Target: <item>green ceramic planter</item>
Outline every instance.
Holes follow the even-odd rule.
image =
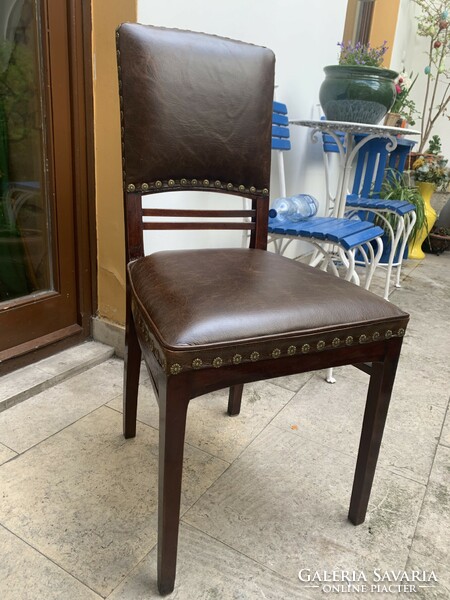
[[[391,108],[396,97],[395,80],[398,75],[395,71],[376,67],[360,65],[351,66],[343,65],[332,65],[324,68],[326,77],[320,88],[319,96],[321,105],[327,120],[343,121],[372,124],[376,124],[380,122]]]

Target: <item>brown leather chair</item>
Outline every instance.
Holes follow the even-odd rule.
[[[142,352],[159,402],[160,422],[158,585],[161,595],[174,589],[186,414],[190,400],[213,390],[230,387],[228,414],[239,414],[243,383],[351,363],[371,375],[348,518],[356,525],[364,521],[401,346],[409,316],[386,301],[346,281],[266,251],[269,196],[274,57],[269,49],[210,35],[124,23],[117,32],[123,147],[124,191],[127,251],[127,308],[124,401],[124,433],[127,438],[135,436],[140,361]],[[144,257],[143,231],[158,229],[250,229],[250,248],[163,251]],[[177,190],[213,191],[251,198],[252,210],[180,210],[142,208],[142,196]],[[176,222],[175,217],[242,217],[242,221]],[[172,217],[172,221],[151,221],[147,217]]]

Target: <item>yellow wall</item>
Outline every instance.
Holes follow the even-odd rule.
[[[400,0],[376,0],[374,4],[374,11],[372,21],[370,36],[370,44],[375,47],[382,45],[385,40],[387,41],[388,49],[385,55],[384,62],[384,67],[389,67],[390,64],[395,35],[399,9]],[[352,40],[355,24],[357,10],[358,0],[348,0],[345,26],[343,36],[343,41],[346,42]]]
[[[118,90],[115,41],[115,29],[121,22],[137,20],[137,0],[92,0],[93,43],[94,113],[96,198],[98,270],[98,315],[116,323],[124,324],[125,318],[125,269],[122,182],[121,150]]]
[[[392,51],[395,35],[399,9],[400,0],[376,0],[374,7],[374,11],[371,29],[370,42],[372,46],[378,46],[383,44],[384,40],[387,40],[388,49],[384,59],[384,66],[389,68],[390,64]]]

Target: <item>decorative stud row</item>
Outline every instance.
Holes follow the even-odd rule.
[[[218,180],[212,182],[207,179],[190,179],[182,178],[178,180],[172,179],[165,181],[158,180],[154,182],[135,184],[128,184],[126,188],[127,192],[133,192],[137,191],[146,192],[165,190],[169,190],[175,188],[192,187],[214,189],[221,189],[241,193],[246,193],[264,195],[269,195],[269,188],[259,190],[254,186],[247,187],[242,184],[235,184],[230,182],[224,183]]]
[[[255,362],[261,359],[265,359],[269,358],[276,359],[282,356],[283,352],[279,347],[271,351],[270,356],[262,355],[256,351],[251,352],[247,357],[235,353],[228,361],[219,356],[214,358],[212,361],[205,362],[199,357],[194,358],[191,364],[184,367],[178,363],[175,363],[170,366],[170,374],[176,375],[183,371],[191,368],[195,370],[211,366],[215,368],[219,368],[225,364],[231,363],[235,365],[239,364],[244,361],[248,361]],[[380,340],[382,335],[377,331],[370,335],[361,334],[356,340],[353,336],[347,336],[344,340],[336,337],[331,341],[330,348],[337,348],[342,345],[351,346],[357,343],[362,344]],[[320,340],[314,345],[306,343],[299,347],[291,345],[287,348],[285,353],[288,357],[297,354],[305,354],[316,351],[322,351],[326,349],[327,344],[324,340]],[[395,335],[398,337],[402,337],[406,331],[401,327],[395,334],[392,330],[388,330],[383,334],[385,339],[389,339]]]
[[[341,346],[351,346],[355,344],[364,344],[383,339],[388,340],[394,336],[401,337],[405,335],[405,328],[400,328],[395,332],[389,329],[382,333],[377,331],[371,334],[362,334],[356,338],[350,335],[343,338],[335,337],[330,342],[320,339],[314,343],[305,343],[300,346],[291,344],[285,349],[277,347],[267,353],[253,351],[246,355],[236,353],[229,357],[217,356],[211,360],[211,358],[205,359],[197,356],[188,364],[182,365],[176,361],[169,366],[165,358],[157,347],[156,341],[150,332],[144,320],[138,311],[133,310],[136,318],[136,323],[146,343],[160,365],[166,372],[175,375],[190,369],[197,370],[210,367],[217,368],[231,364],[238,365],[244,362],[256,362],[260,360],[277,359],[284,355],[292,356],[314,352],[320,352],[326,349],[335,349]]]

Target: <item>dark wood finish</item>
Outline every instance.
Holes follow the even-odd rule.
[[[163,223],[165,222],[157,223],[151,223],[145,222],[143,225],[143,229],[148,230],[253,230],[255,229],[255,224],[253,223],[214,222],[195,222]]]
[[[165,216],[172,217],[170,216],[183,217],[251,217],[255,216],[255,211],[251,210],[201,210],[179,209],[143,209],[142,214],[144,217],[149,216]]]
[[[87,177],[92,165],[88,163],[86,149],[92,141],[92,127],[88,127],[88,114],[86,107],[91,91],[91,84],[84,69],[90,62],[90,55],[86,54],[89,47],[90,2],[80,3],[76,0],[46,0],[41,3],[42,36],[45,70],[47,143],[48,149],[49,197],[55,201],[51,208],[53,261],[55,290],[34,294],[3,304],[0,316],[0,350],[4,358],[0,368],[1,374],[50,354],[54,343],[54,351],[78,342],[90,335],[90,318],[92,314],[92,255],[89,241],[92,237],[92,222],[89,218]],[[61,332],[67,332],[67,344],[62,343]]]
[[[131,295],[128,274],[127,275],[126,308],[126,320],[125,341],[124,364],[123,399],[123,427],[125,439],[135,437],[136,431],[137,404],[141,357],[141,349],[138,340],[134,321],[131,310]]]
[[[401,341],[395,340],[389,344],[387,355],[382,363],[373,363],[369,386],[358,455],[348,518],[355,526],[364,522],[371,490],[384,429],[400,353]]]
[[[161,595],[169,594],[174,588],[178,539],[180,504],[182,477],[183,457],[187,408],[190,399],[185,389],[173,379],[165,383],[164,388],[160,388],[159,403],[160,412],[159,423],[159,491],[158,532],[158,588]]]
[[[235,416],[239,415],[241,407],[241,403],[244,384],[234,385],[234,386],[230,387],[229,394],[228,407],[227,411],[229,416]]]
[[[160,413],[159,434],[158,578],[158,588],[161,594],[169,594],[174,588],[176,568],[183,458],[187,410],[190,400],[216,390],[229,388],[228,415],[237,415],[240,409],[243,384],[298,373],[352,364],[371,375],[350,507],[349,518],[355,524],[364,520],[402,341],[390,330],[390,338],[362,335],[343,344],[333,345],[321,351],[298,354],[269,359],[206,367],[192,363],[192,371],[188,364],[173,370],[174,375],[166,373],[165,356],[156,347],[159,343],[164,350],[163,334],[157,330],[157,323],[148,324],[153,314],[143,319],[157,341],[150,340],[146,327],[135,330],[130,307],[130,284],[127,288],[127,344],[124,395],[124,437],[131,437],[135,435],[137,389],[141,355],[140,346],[159,404]],[[141,192],[124,193],[126,224],[127,262],[144,256],[143,229],[185,229],[200,228],[198,223],[143,223],[143,216],[182,216],[211,217],[212,211],[174,211],[163,209],[143,209]],[[268,196],[260,197],[256,195],[251,196],[252,211],[237,211],[243,216],[251,217],[251,222],[236,224],[238,229],[250,229],[250,247],[265,250],[267,246],[268,212],[269,208]],[[386,303],[380,301],[380,313],[374,316],[382,326],[396,321],[386,311]],[[136,308],[139,312],[139,302],[153,302],[152,289],[148,285],[141,297],[136,290]],[[231,228],[229,223],[206,223],[201,224],[204,229]],[[344,323],[336,323],[335,334],[340,336],[349,323],[346,319]],[[267,113],[272,105],[271,88],[267,98]],[[329,311],[333,310],[335,298],[330,298]],[[176,310],[171,308],[170,317],[177,318]],[[127,110],[125,95],[123,101],[124,115]],[[347,300],[344,293],[338,301],[343,303]],[[146,181],[138,173],[136,181]],[[407,315],[401,314],[400,320],[407,321]],[[299,328],[310,326],[300,321]],[[240,154],[236,150],[236,160],[240,161]],[[205,157],[205,170],[208,166],[208,157]],[[323,328],[327,330],[332,327],[324,323]],[[248,336],[257,344],[259,339]],[[143,307],[139,319],[146,313]],[[134,90],[139,94],[141,84]],[[125,54],[121,45],[120,56]],[[277,332],[269,334],[276,338]],[[121,67],[121,78],[125,72]]]

